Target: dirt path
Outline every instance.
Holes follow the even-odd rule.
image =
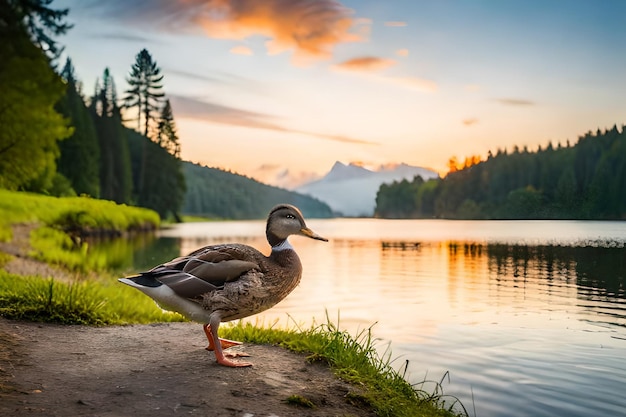
[[[225,368],[215,363],[213,354],[204,350],[206,343],[200,324],[178,323],[139,326],[109,327],[62,326],[10,321],[0,318],[0,416],[95,416],[108,417],[119,416],[146,417],[183,415],[255,417],[336,416],[374,416],[373,412],[351,405],[346,394],[355,388],[335,377],[325,365],[308,364],[304,357],[275,346],[245,345],[243,349],[255,365],[250,368]],[[286,400],[293,395],[304,397],[315,404],[315,409],[288,404]]]
[[[14,224],[12,227],[12,240],[9,242],[0,242],[0,252],[12,255],[13,258],[6,264],[2,266],[7,272],[20,275],[36,275],[44,277],[51,277],[62,280],[70,280],[71,274],[61,269],[36,260],[29,257],[28,253],[32,250],[29,241],[31,231],[35,228],[35,224],[28,224]]]
[[[247,345],[242,349],[251,355],[252,368],[226,368],[215,364],[214,355],[205,350],[206,340],[200,324],[180,323],[117,327],[64,326],[10,321],[0,318],[0,416],[45,416],[152,417],[181,415],[254,417],[339,416],[374,416],[374,412],[351,405],[346,394],[356,389],[335,377],[326,365],[307,363],[304,357],[273,346]],[[0,242],[0,250],[15,257],[2,267],[11,273],[68,279],[67,272],[29,258],[29,234],[34,225],[14,225],[12,243]],[[310,408],[288,404],[286,399],[294,395],[309,399],[316,407]]]

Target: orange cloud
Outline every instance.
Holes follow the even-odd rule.
[[[396,55],[403,57],[405,57],[409,55],[409,50],[405,48],[404,49],[400,49],[396,51]]]
[[[105,2],[94,2],[93,7],[97,8],[103,16],[136,24],[149,25],[152,29],[156,26],[171,32],[189,33],[200,29],[210,37],[222,39],[241,40],[256,36],[267,38],[266,46],[270,55],[292,50],[294,63],[304,63],[311,60],[322,59],[330,59],[334,47],[338,44],[346,42],[357,42],[367,40],[370,34],[372,23],[371,19],[355,17],[353,10],[341,4],[340,0],[160,0],[138,1],[109,0]]]
[[[278,164],[263,164],[250,171],[251,176],[259,181],[291,190],[301,185],[320,179],[320,175],[314,172],[306,171],[300,171],[296,172],[290,171],[283,166]]]
[[[463,125],[467,126],[471,126],[478,123],[478,119],[476,118],[469,118],[462,121]]]
[[[367,79],[377,82],[389,84],[415,91],[422,92],[433,92],[437,91],[437,84],[433,81],[411,76],[395,76],[383,75],[376,73],[397,64],[395,60],[369,56],[365,56],[351,59],[332,66],[336,70],[362,76]]]
[[[390,67],[396,64],[395,60],[388,59],[370,56],[363,57],[359,57],[351,59],[335,65],[335,69],[353,71],[365,71],[369,72],[382,70]]]
[[[232,47],[230,51],[232,54],[241,55],[246,55],[250,56],[254,54],[253,53],[252,50],[248,47],[243,45],[239,45],[239,46]]]
[[[175,110],[177,117],[194,119],[208,122],[235,126],[254,129],[262,129],[285,133],[292,133],[301,134],[322,139],[345,143],[364,145],[378,145],[378,143],[360,139],[339,135],[293,129],[282,125],[276,122],[274,117],[269,115],[200,100],[190,97],[170,94],[169,97]]]
[[[386,23],[385,21],[385,26],[392,27],[406,27],[407,25],[407,23],[403,21],[387,21]]]
[[[192,22],[202,27],[207,35],[214,38],[242,40],[253,36],[263,36],[270,39],[265,43],[269,54],[277,54],[286,51],[293,51],[295,60],[308,59],[330,59],[334,45],[344,42],[353,42],[361,40],[360,36],[350,31],[356,23],[352,16],[353,11],[334,0],[287,0],[238,0],[179,0],[180,6],[189,8]]]

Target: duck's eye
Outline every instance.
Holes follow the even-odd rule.
[[[295,219],[295,216],[291,214],[287,214],[286,217],[288,219]]]

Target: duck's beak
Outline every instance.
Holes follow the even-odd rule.
[[[300,229],[300,234],[307,237],[314,239],[323,241],[328,242],[328,239],[325,238],[319,235],[307,227],[304,227]]]

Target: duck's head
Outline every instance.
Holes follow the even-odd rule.
[[[283,242],[291,235],[299,235],[322,241],[327,241],[329,240],[319,235],[307,227],[302,214],[299,209],[294,206],[286,204],[281,204],[274,207],[270,212],[267,219],[266,232],[267,239],[271,246],[275,246]]]

